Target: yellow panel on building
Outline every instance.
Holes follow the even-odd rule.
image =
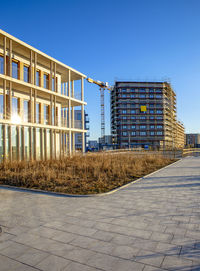
[[[147,111],[147,107],[145,106],[141,106],[140,108],[141,112],[146,112]]]

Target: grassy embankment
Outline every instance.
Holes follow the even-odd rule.
[[[106,192],[126,184],[141,177],[167,165],[175,161],[174,159],[170,159],[157,155],[145,155],[136,156],[128,153],[126,154],[95,154],[82,156],[78,155],[71,158],[67,157],[66,159],[59,160],[24,162],[8,162],[0,164],[0,184],[51,191],[73,194],[93,194]]]

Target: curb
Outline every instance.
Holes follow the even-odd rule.
[[[19,187],[16,187],[8,185],[0,185],[0,189],[17,191],[20,192],[26,192],[36,194],[43,194],[51,196],[66,197],[79,197],[77,198],[84,197],[82,198],[89,197],[99,197],[103,196],[110,195],[133,184],[143,180],[143,179],[147,178],[152,175],[162,170],[167,168],[180,162],[183,158],[177,161],[159,169],[144,176],[140,178],[126,184],[120,187],[114,189],[108,192],[97,194],[79,195],[81,194],[68,194],[56,192],[48,191],[43,190]],[[1,228],[0,230],[0,235],[1,233]]]

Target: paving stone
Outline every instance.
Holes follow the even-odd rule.
[[[73,262],[68,265],[67,266],[67,267],[62,270],[64,271],[95,271],[98,269],[91,267],[90,267],[86,265],[81,264],[74,262]]]
[[[126,259],[133,259],[138,253],[140,249],[135,247],[125,246],[116,246],[118,247],[114,247],[110,253],[109,253],[110,255]]]
[[[146,264],[152,265],[158,267],[160,267],[163,261],[164,257],[164,255],[150,251],[146,250],[140,250],[136,257],[135,256],[135,261],[140,262]]]
[[[97,253],[93,258],[89,260],[87,264],[107,271],[107,270],[109,271],[113,270],[118,271],[124,270],[123,271],[137,270],[138,271],[143,270],[144,266],[143,264],[140,264],[132,261],[122,260],[118,258],[103,254]]]
[[[192,261],[191,260],[187,260],[179,257],[170,256],[166,256],[163,262],[161,267],[164,268],[166,268],[168,270],[185,270],[183,271],[187,270],[191,270],[192,265]]]
[[[90,258],[92,258],[96,253],[96,252],[89,250],[81,248],[73,248],[75,249],[71,250],[68,251],[64,254],[62,256],[67,259],[81,263],[86,264]]]
[[[1,254],[8,257],[15,259],[23,254],[25,254],[23,253],[29,249],[29,247],[24,245],[13,242],[11,242],[13,243],[9,246],[5,248],[0,250],[0,254]]]
[[[24,252],[21,256],[17,257],[17,260],[23,263],[33,266],[37,265],[37,264],[49,256],[49,254],[40,250],[35,249],[31,248],[30,248]]]
[[[148,265],[145,266],[143,271],[163,271],[164,269],[159,268]]]
[[[23,264],[11,259],[7,257],[3,256],[0,255],[0,270],[3,271],[12,271],[10,270],[17,271],[35,271],[39,269],[36,269],[30,266],[26,265]]]
[[[171,255],[174,256],[172,255],[176,256],[179,255],[181,250],[181,246],[179,246],[167,243],[159,242],[155,248],[155,252],[156,251],[165,255]]]
[[[50,255],[38,264],[35,266],[41,270],[46,271],[62,271],[68,264],[69,266],[70,261],[57,256],[51,255]]]

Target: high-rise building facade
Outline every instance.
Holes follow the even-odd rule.
[[[137,147],[143,147],[155,149],[166,148],[180,148],[184,147],[184,126],[179,122],[177,122],[176,111],[176,95],[169,83],[165,82],[115,82],[114,88],[111,92],[111,131],[113,138],[113,142],[118,148]]]
[[[85,101],[84,103],[84,81],[85,75],[66,65],[25,43],[1,30],[0,31],[0,160],[18,160],[45,159],[60,158],[75,151],[75,137],[76,133],[81,134],[82,138],[82,150],[84,153],[85,141],[84,112]],[[77,107],[81,108],[82,122],[77,125],[74,119],[74,112]]]

